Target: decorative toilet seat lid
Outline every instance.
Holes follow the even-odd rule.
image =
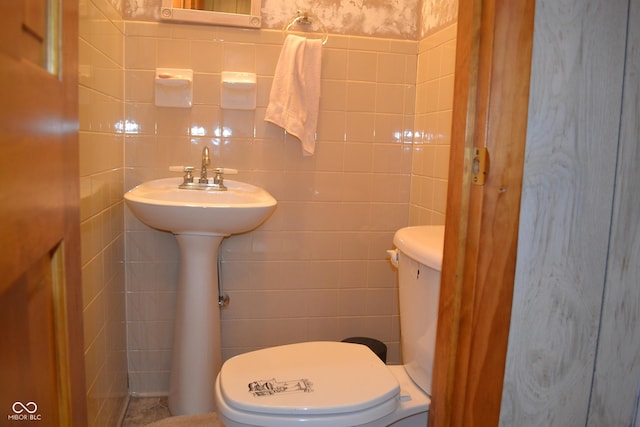
[[[239,355],[226,361],[219,374],[220,390],[226,403],[237,410],[276,415],[307,415],[340,414],[367,410],[395,398],[400,390],[398,382],[381,360],[365,345],[339,342],[307,342],[264,349]]]

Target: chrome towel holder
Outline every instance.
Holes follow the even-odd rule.
[[[296,25],[303,26],[309,26],[309,27],[315,23],[318,27],[322,34],[321,40],[323,45],[325,45],[328,39],[328,32],[326,28],[320,19],[316,15],[311,12],[307,11],[297,10],[296,15],[292,16],[286,26],[284,26],[283,31],[285,37],[288,35],[292,27]]]

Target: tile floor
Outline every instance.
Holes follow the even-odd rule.
[[[140,427],[145,426],[153,422],[166,418],[170,416],[168,405],[167,397],[131,397],[123,422],[121,427]]]

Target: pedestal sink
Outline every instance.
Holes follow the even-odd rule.
[[[144,223],[151,227],[172,233],[176,236],[180,251],[179,283],[177,294],[175,328],[169,400],[169,409],[173,415],[205,413],[214,411],[214,382],[221,365],[220,324],[217,265],[218,248],[223,238],[230,235],[250,231],[262,223],[275,209],[277,202],[265,189],[241,182],[225,180],[227,191],[179,189],[183,178],[165,178],[144,183],[125,193],[125,199],[132,212]]]

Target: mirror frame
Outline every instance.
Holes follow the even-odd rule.
[[[163,0],[160,12],[161,20],[170,21],[217,25],[259,29],[261,26],[261,0],[251,0],[251,10],[249,15],[220,12],[176,8],[172,6],[172,0]]]

